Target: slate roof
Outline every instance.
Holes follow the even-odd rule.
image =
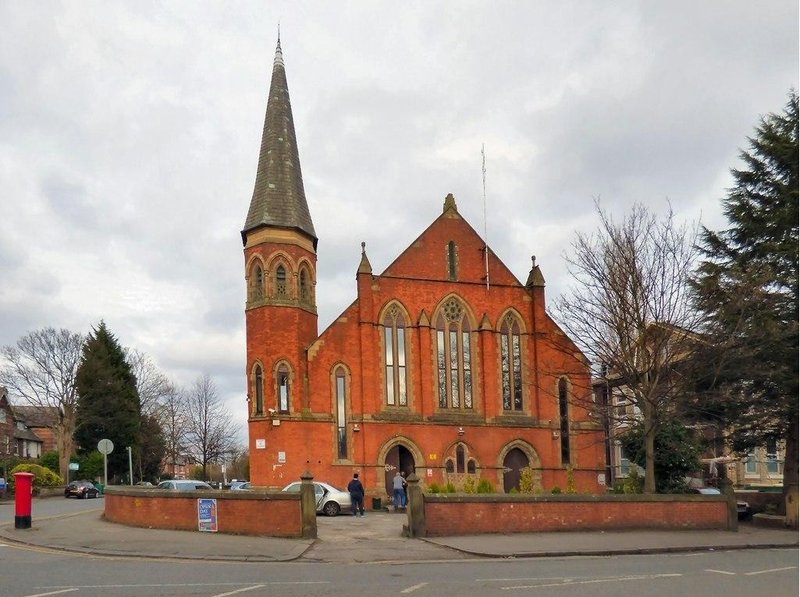
[[[13,412],[17,418],[21,420],[29,427],[51,428],[57,424],[59,420],[59,412],[58,408],[52,407],[28,406],[22,406],[12,405]]]
[[[254,189],[247,217],[242,232],[242,238],[245,243],[247,232],[265,226],[273,226],[300,230],[312,238],[315,248],[317,239],[305,196],[296,138],[281,47],[278,38],[268,99]]]

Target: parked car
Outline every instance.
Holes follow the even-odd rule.
[[[231,484],[230,489],[236,491],[248,491],[251,489],[251,485],[249,481],[238,481]]]
[[[212,490],[214,488],[204,481],[196,480],[169,480],[160,482],[155,489],[178,491]]]
[[[328,516],[336,516],[343,510],[347,512],[351,511],[351,499],[348,492],[342,491],[327,483],[313,481],[316,503],[316,512],[324,514]],[[290,484],[283,488],[282,491],[293,492],[299,493],[302,483],[298,481]]]
[[[65,489],[65,498],[74,497],[81,499],[92,498],[97,498],[100,492],[91,481],[85,480],[81,480],[77,481],[73,481],[68,484]]]
[[[751,511],[748,502],[741,500],[737,500],[737,514],[739,519],[750,517]],[[721,493],[718,488],[708,487],[701,487],[699,488],[693,488],[690,492],[705,495],[720,495]]]

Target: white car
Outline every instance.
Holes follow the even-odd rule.
[[[344,511],[349,513],[352,506],[350,495],[348,492],[342,491],[327,483],[313,481],[316,503],[316,512],[324,514],[328,516],[335,516]],[[281,490],[283,491],[299,493],[302,483],[298,481],[288,485]]]

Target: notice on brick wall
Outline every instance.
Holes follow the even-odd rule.
[[[265,449],[266,447],[266,440],[264,439],[256,439],[256,449]]]
[[[198,504],[198,530],[204,532],[217,532],[218,528],[217,521],[217,499],[201,499],[203,498],[197,500]]]

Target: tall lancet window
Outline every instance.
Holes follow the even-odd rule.
[[[287,365],[282,363],[278,368],[277,373],[277,388],[278,408],[281,413],[289,413],[290,407],[290,371]]]
[[[255,411],[255,415],[263,415],[264,409],[263,375],[261,366],[257,365],[255,369],[254,381],[255,387],[255,394],[256,398]]]
[[[457,299],[451,298],[444,305],[436,321],[436,347],[437,353],[439,408],[473,409],[473,398],[471,340],[469,319],[463,306]]]
[[[568,381],[566,377],[561,377],[558,382],[558,399],[560,426],[561,456],[562,464],[566,465],[570,464],[570,444],[569,423],[568,400]]]
[[[288,297],[287,277],[286,270],[283,265],[279,265],[276,270],[275,278],[276,284],[276,295],[280,297]]]
[[[501,366],[503,401],[503,409],[507,411],[521,411],[523,407],[522,376],[520,334],[520,328],[518,320],[510,312],[503,320],[500,331],[501,351]]]
[[[407,374],[406,321],[401,309],[394,305],[388,310],[384,319],[384,350],[386,385],[386,404],[393,406],[407,406],[408,401],[407,392]]]
[[[347,427],[347,417],[346,404],[347,392],[345,371],[343,367],[337,367],[335,374],[336,396],[337,435],[338,459],[348,459]]]
[[[457,278],[457,250],[456,245],[454,241],[449,241],[447,247],[447,252],[448,274],[449,280],[455,281]]]

